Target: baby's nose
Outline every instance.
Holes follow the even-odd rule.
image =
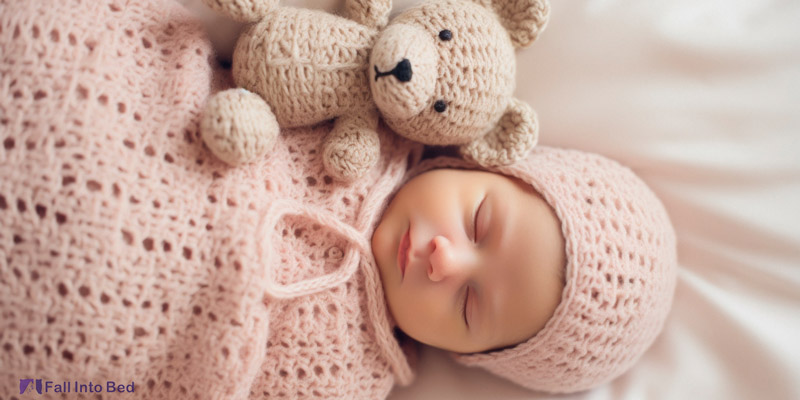
[[[431,241],[432,250],[429,257],[428,277],[433,281],[437,282],[450,277],[456,277],[464,275],[469,270],[469,255],[459,249],[449,240],[445,236],[437,235]]]

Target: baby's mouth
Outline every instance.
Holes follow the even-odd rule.
[[[404,278],[409,256],[410,242],[410,225],[406,232],[401,239],[398,249],[397,256],[397,262],[401,275],[401,283]]]

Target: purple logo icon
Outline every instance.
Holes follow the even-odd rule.
[[[20,385],[19,383],[20,390],[20,394],[24,394],[24,393],[28,388],[30,384],[34,382],[34,379],[20,379]],[[35,382],[35,388],[37,392],[37,393],[42,394],[42,379],[36,379]]]

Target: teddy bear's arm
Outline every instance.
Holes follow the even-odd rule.
[[[379,29],[383,28],[388,22],[388,17],[392,7],[392,0],[345,0],[345,9],[349,18],[363,25]]]
[[[234,20],[241,22],[255,22],[262,19],[270,11],[277,7],[279,0],[202,0],[205,4],[215,11],[225,15]]]
[[[513,97],[509,103],[505,112],[494,128],[481,138],[460,147],[459,151],[464,157],[484,166],[497,166],[511,164],[525,157],[538,141],[538,123],[536,114],[529,105]]]
[[[323,146],[323,162],[328,173],[338,180],[347,182],[352,181],[364,175],[377,161],[380,155],[380,143],[377,131],[378,123],[378,113],[376,109],[358,110],[358,111],[338,117]]]

